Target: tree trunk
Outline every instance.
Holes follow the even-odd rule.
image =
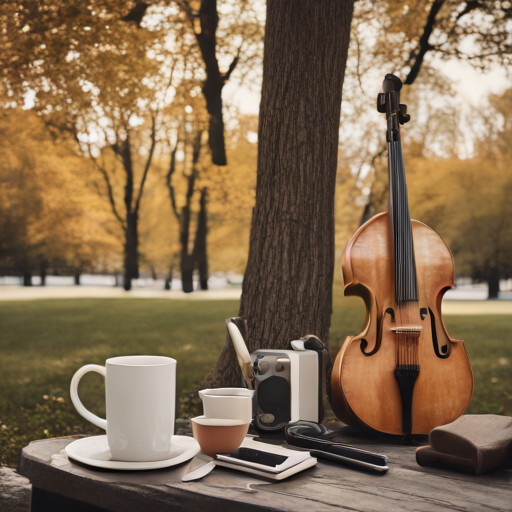
[[[46,286],[46,280],[48,264],[44,259],[40,263],[40,286]]]
[[[497,299],[499,295],[500,276],[499,269],[497,265],[493,264],[489,269],[487,283],[488,281],[488,299]]]
[[[190,293],[194,291],[193,284],[194,258],[193,255],[188,254],[182,252],[181,259],[181,269],[182,289],[184,293]]]
[[[184,293],[189,293],[193,292],[193,280],[194,260],[193,255],[188,253],[188,246],[190,226],[190,211],[189,200],[183,208],[181,215],[181,226],[180,239],[181,245],[180,266],[182,285],[182,289]],[[189,178],[189,190],[190,188],[190,182],[191,178]]]
[[[315,334],[327,343],[332,309],[332,292],[334,261],[334,199],[342,89],[347,56],[353,5],[352,0],[296,0],[292,2],[268,0],[267,7],[262,94],[260,107],[257,188],[251,230],[249,257],[244,278],[240,314],[248,322],[249,352],[259,348],[288,348],[290,341],[307,334]],[[238,383],[240,371],[232,348],[226,343],[215,366],[202,383],[210,387],[234,385]]]
[[[23,274],[23,286],[32,286],[32,273],[30,270],[26,270]]]
[[[125,271],[124,278],[124,289],[128,291],[131,289],[131,283],[132,279],[137,279],[139,276],[138,259],[138,212],[129,212],[127,215],[127,223],[125,233],[125,254],[124,267]]]
[[[206,103],[206,107],[210,117],[209,122],[209,143],[213,164],[223,166],[227,164],[225,145],[222,103],[222,90],[237,62],[237,58],[232,62],[227,74],[221,74],[216,53],[216,33],[219,19],[217,9],[217,0],[202,0],[199,12],[199,19],[201,26],[201,31],[195,34],[205,66],[206,78],[203,84],[202,90]]]
[[[182,288],[183,292],[188,293],[193,292],[193,273],[195,265],[195,259],[194,250],[191,254],[188,250],[190,234],[191,210],[191,203],[194,192],[195,184],[198,173],[197,164],[199,160],[201,148],[201,142],[202,132],[198,131],[194,139],[193,150],[192,169],[188,177],[187,191],[186,198],[186,202],[182,209],[181,215],[179,215],[180,223],[180,245],[181,243],[180,265],[182,281]],[[172,185],[171,187],[171,202],[172,200]],[[168,183],[170,184],[169,178]]]
[[[78,270],[74,275],[74,284],[76,285],[80,285],[80,273]]]
[[[220,77],[217,82],[207,81],[203,87],[203,92],[206,102],[207,110],[210,116],[209,123],[209,144],[212,158],[212,162],[216,165],[223,166],[227,165],[227,161],[225,149],[225,143],[224,128],[222,106],[222,91],[224,82]]]
[[[172,285],[173,273],[174,269],[174,265],[171,265],[169,269],[169,273],[167,278],[165,280],[164,289],[167,290],[171,290]]]
[[[194,247],[194,255],[199,274],[200,288],[202,290],[208,290],[208,270],[207,247],[207,189],[203,188],[201,192],[200,203],[200,210],[198,216],[198,222]]]

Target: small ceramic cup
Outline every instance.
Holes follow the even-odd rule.
[[[203,453],[212,457],[219,453],[229,453],[238,448],[244,439],[252,420],[253,402],[254,391],[241,388],[219,388],[199,391],[199,395],[203,403],[204,416],[200,416],[192,419],[192,428],[194,437],[199,444]]]
[[[213,457],[217,454],[224,453],[230,453],[237,449],[243,441],[247,433],[250,424],[241,420],[229,419],[205,418],[204,415],[191,419],[193,435],[200,446],[202,452],[206,455]]]
[[[199,395],[203,403],[203,409],[205,418],[212,418],[236,420],[242,420],[246,423],[251,423],[253,414],[253,399],[254,391],[242,388],[219,388],[215,389],[207,389],[199,391]]]

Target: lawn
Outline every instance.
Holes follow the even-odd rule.
[[[104,364],[106,358],[117,355],[140,353],[167,355],[178,359],[177,396],[193,388],[214,362],[224,342],[225,334],[224,319],[237,314],[239,301],[178,301],[150,299],[75,299],[0,303],[0,462],[17,465],[20,449],[31,440],[72,434],[78,432],[91,433],[100,432],[76,413],[69,399],[69,382],[76,369],[87,363]],[[445,320],[451,336],[466,340],[466,345],[475,375],[475,392],[468,413],[495,413],[512,415],[512,344],[510,340],[512,317],[502,316],[446,316]],[[358,333],[365,314],[358,301],[337,297],[334,304],[331,334],[331,348],[334,355],[347,335]],[[84,405],[99,415],[104,415],[104,391],[101,376],[89,374],[82,379],[80,392]]]

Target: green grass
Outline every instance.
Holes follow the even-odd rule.
[[[74,300],[0,302],[0,462],[16,465],[21,448],[31,440],[77,433],[100,432],[76,413],[69,399],[69,383],[75,370],[87,363],[104,364],[106,358],[117,355],[141,353],[167,355],[178,359],[177,393],[192,389],[214,363],[225,339],[224,319],[237,314],[238,301],[175,301],[151,299],[76,299]],[[451,335],[465,340],[475,375],[475,392],[468,413],[495,413],[512,415],[512,317],[503,316],[446,316],[445,321]],[[332,354],[336,353],[346,336],[360,331],[364,316],[360,301],[336,297],[332,321],[331,338]],[[79,392],[85,406],[100,415],[104,415],[104,391],[101,376],[89,373],[82,380]]]

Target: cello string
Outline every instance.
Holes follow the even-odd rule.
[[[396,298],[402,322],[402,311],[406,313],[408,319],[410,315],[410,301],[418,301],[417,290],[417,283],[412,232],[412,227],[408,205],[407,191],[402,149],[400,141],[393,141],[389,145],[392,204],[395,258]],[[416,336],[400,336],[400,341],[397,342],[397,348],[399,363],[409,365],[418,365],[418,340]],[[405,306],[405,312],[402,307]]]
[[[418,363],[418,336],[412,335],[411,314],[413,309],[411,302],[418,302],[418,289],[413,240],[412,225],[409,209],[405,170],[401,143],[400,139],[388,142],[388,154],[390,182],[390,215],[392,215],[395,274],[395,301],[399,311],[401,327],[406,328],[404,332],[395,334],[396,353],[397,363],[401,366],[405,365],[410,368],[416,367]],[[403,314],[408,322],[403,322]]]

